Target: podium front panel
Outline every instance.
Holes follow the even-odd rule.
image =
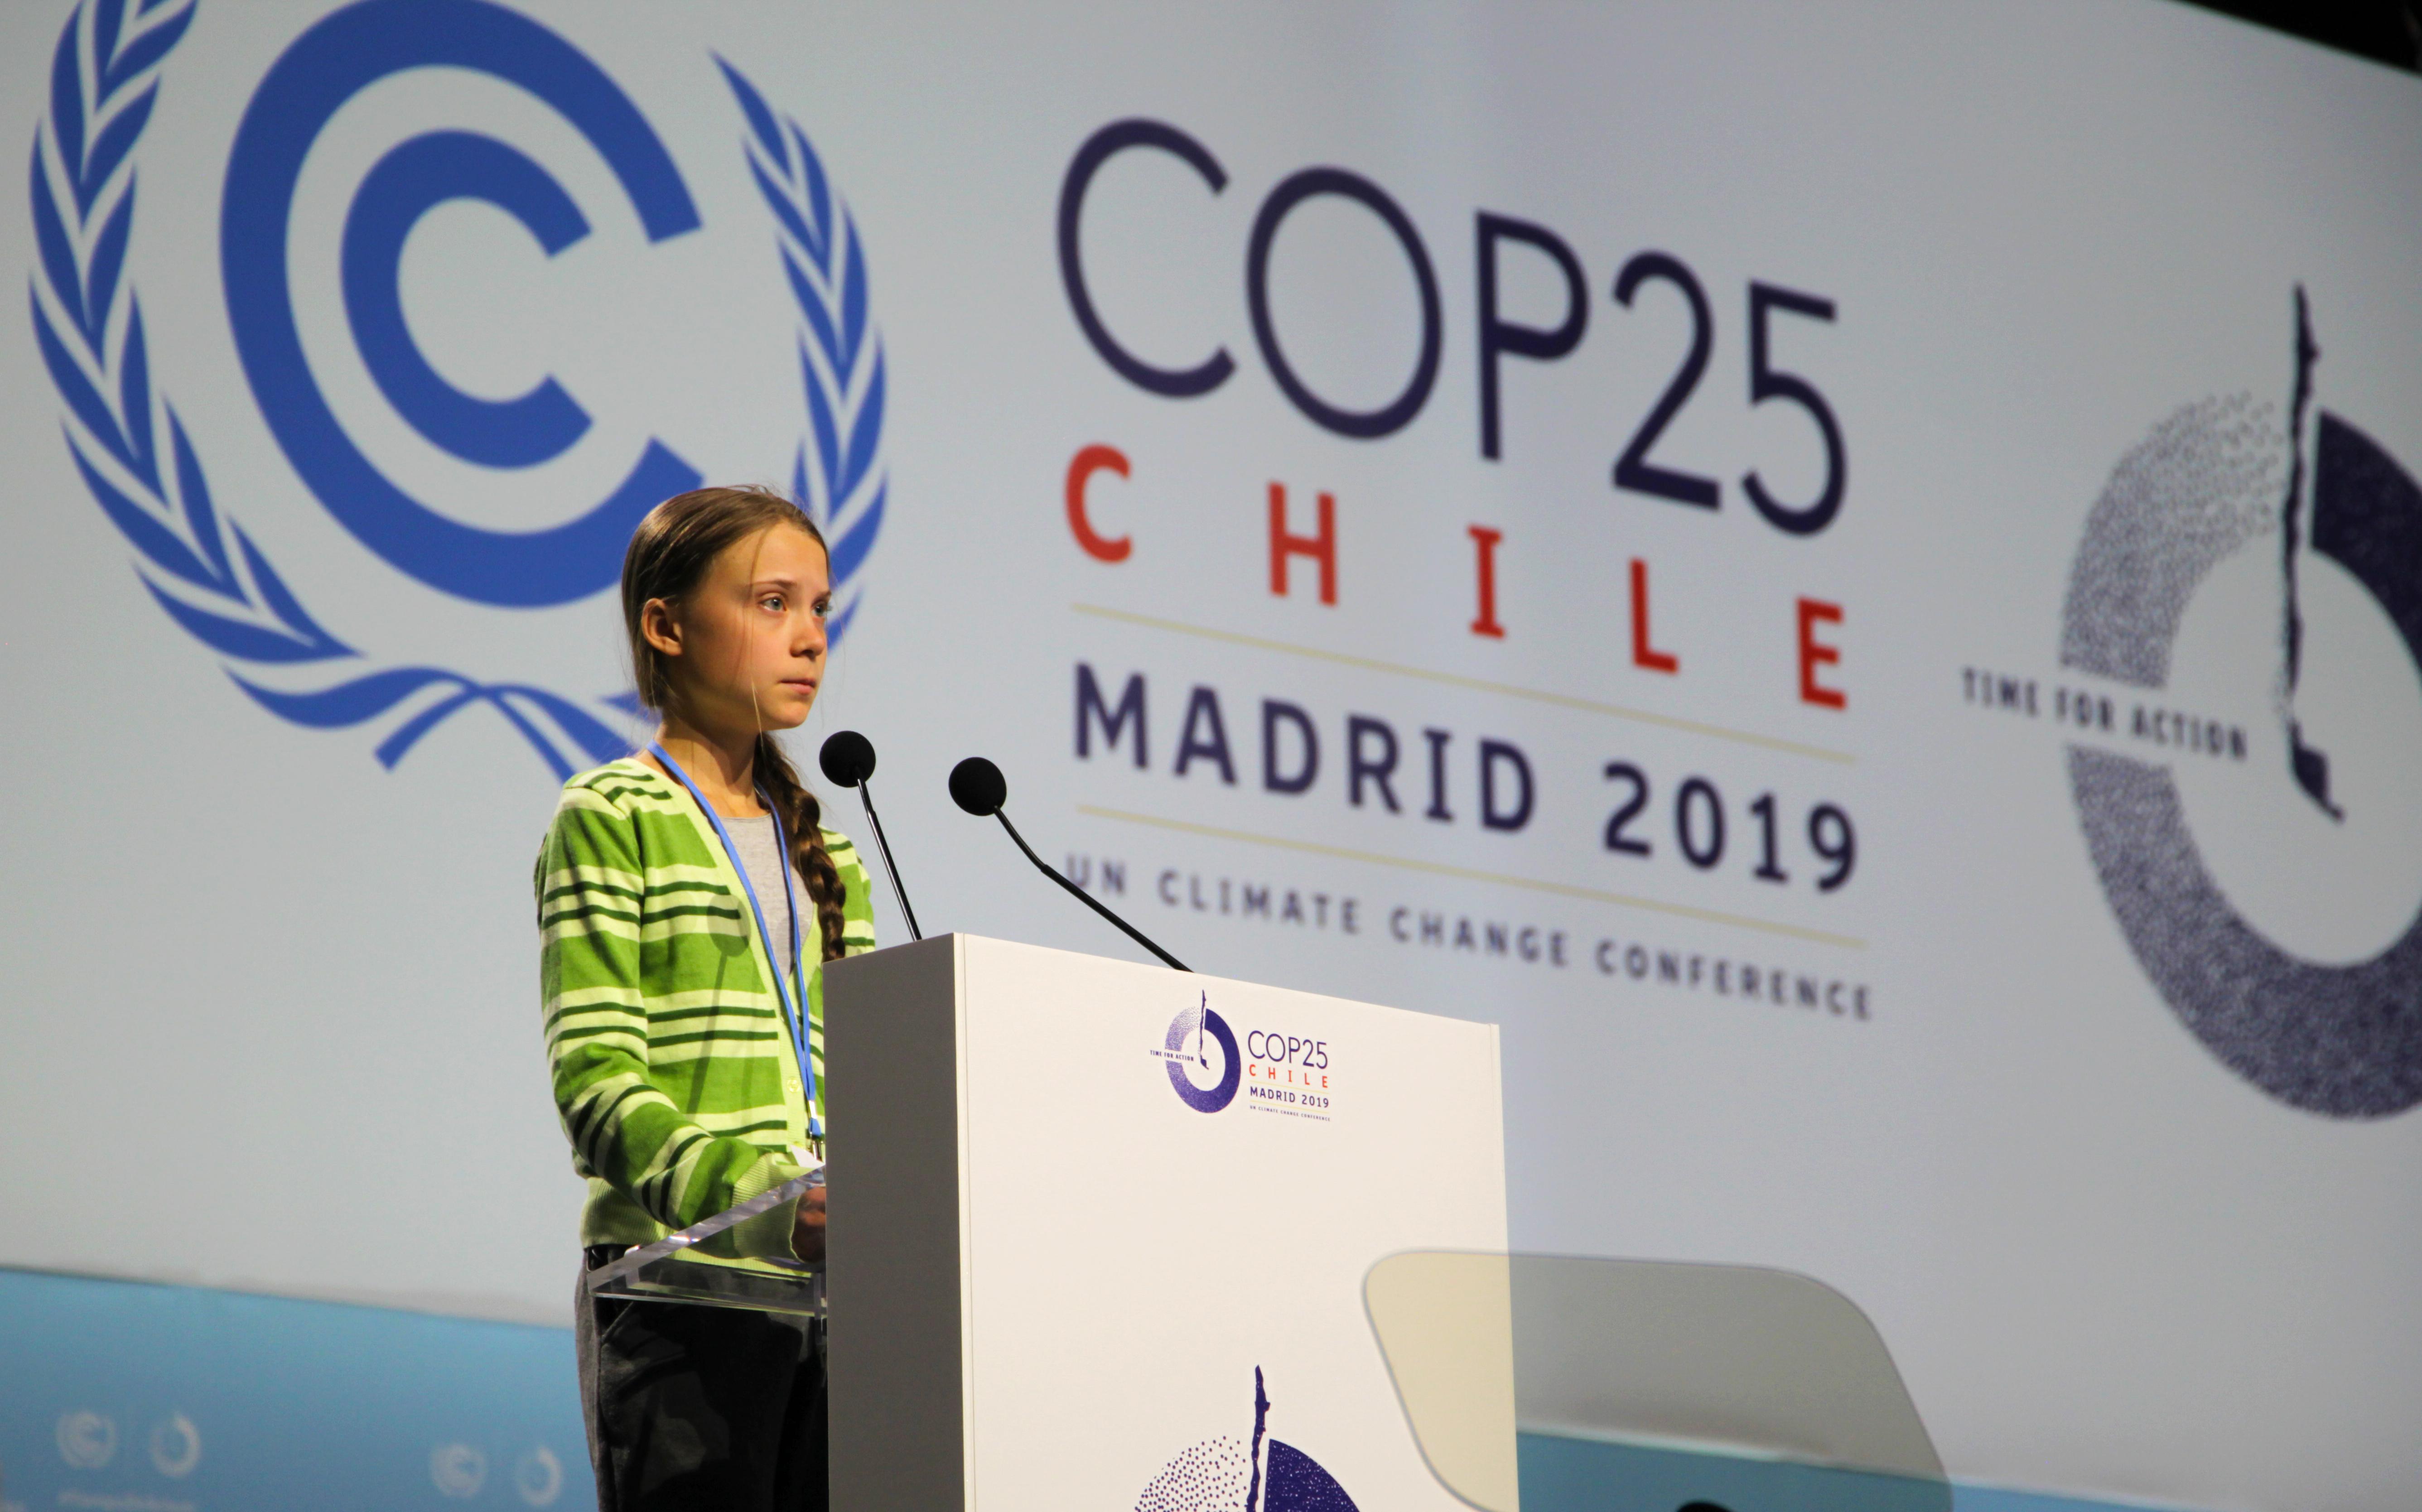
[[[845,1508],[1220,1506],[1455,1508],[1413,1439],[1363,1306],[1362,1282],[1376,1261],[1403,1250],[1503,1250],[1505,1185],[1495,1027],[973,937],[950,937],[832,965],[826,989],[833,1141],[829,1287],[835,1506]]]

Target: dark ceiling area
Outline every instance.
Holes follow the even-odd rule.
[[[2408,71],[2422,72],[2422,7],[2414,0],[2185,0],[2192,4]]]

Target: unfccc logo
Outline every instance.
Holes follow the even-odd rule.
[[[71,1466],[82,1469],[95,1469],[106,1466],[114,1457],[118,1446],[118,1431],[115,1422],[105,1415],[87,1410],[63,1413],[55,1425],[55,1439],[63,1460]]]
[[[548,260],[548,276],[573,277],[556,259],[593,238],[637,236],[653,256],[705,228],[698,197],[658,133],[614,78],[557,32],[490,0],[357,0],[310,25],[273,63],[246,105],[228,159],[219,222],[220,266],[236,353],[260,414],[297,478],[336,522],[383,567],[460,604],[522,611],[569,605],[609,588],[637,519],[716,465],[635,425],[602,427],[591,403],[553,374],[509,399],[471,393],[443,373],[406,323],[405,244],[438,207],[468,201],[503,213]],[[203,444],[157,388],[138,298],[124,275],[135,223],[135,154],[162,92],[162,69],[197,17],[194,0],[82,0],[60,33],[32,168],[35,338],[62,401],[70,452],[92,497],[135,552],[140,578],[176,624],[214,652],[238,685],[276,717],[315,729],[387,725],[375,754],[389,767],[457,711],[492,707],[559,772],[625,752],[626,695],[564,693],[358,648],[306,607],[309,585],[292,584],[236,518],[247,501],[214,497]],[[728,61],[697,58],[701,87],[728,99],[743,147],[719,165],[754,187],[755,262],[791,310],[805,410],[790,483],[831,541],[838,638],[848,626],[887,500],[880,455],[886,383],[858,235],[806,134]],[[391,80],[471,75],[543,110],[549,153],[592,153],[588,204],[535,155],[491,131],[447,125],[393,141],[349,187],[333,252],[313,261],[296,231],[318,146],[385,118],[360,99]],[[530,530],[472,523],[429,476],[511,480],[560,522]],[[607,484],[579,497],[555,464],[576,451]],[[326,286],[343,320],[313,319],[306,290]],[[658,401],[695,373],[663,361]],[[367,377],[342,396],[327,381],[335,369]],[[599,295],[588,318],[627,308]]]

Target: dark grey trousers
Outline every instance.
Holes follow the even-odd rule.
[[[574,1307],[581,1393],[601,1512],[826,1512],[828,1506],[826,1400],[822,1321],[718,1307],[590,1298],[583,1273]]]

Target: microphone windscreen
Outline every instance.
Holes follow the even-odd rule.
[[[844,787],[856,787],[872,776],[876,764],[875,749],[865,736],[856,731],[841,731],[829,737],[821,748],[819,761],[822,771],[828,780]]]
[[[999,768],[984,757],[970,757],[958,764],[950,774],[949,788],[952,797],[967,812],[981,817],[995,814],[1006,801],[1006,780]]]

